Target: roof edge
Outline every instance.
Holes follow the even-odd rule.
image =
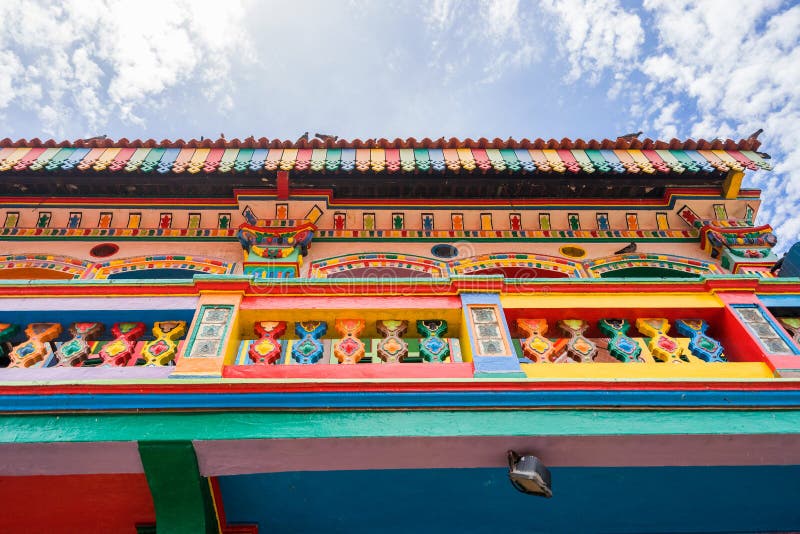
[[[160,141],[155,140],[98,138],[56,141],[52,139],[42,140],[38,138],[13,140],[9,138],[0,139],[0,148],[42,147],[47,148],[109,148],[113,147],[130,148],[258,148],[292,149],[339,148],[369,149],[373,148],[394,149],[424,148],[445,149],[467,148],[476,149],[569,149],[700,150],[743,150],[756,151],[762,143],[754,138],[742,139],[686,140],[672,139],[668,141],[647,138],[642,140],[621,137],[616,139],[589,140],[564,138],[560,140],[552,139],[488,139],[484,137],[477,139],[467,138],[463,140],[455,137],[432,139],[427,137],[419,140],[413,137],[389,139],[379,138],[346,140],[342,139],[300,139],[296,141],[251,137],[242,140],[219,138],[215,140],[208,139],[174,140],[164,139]]]

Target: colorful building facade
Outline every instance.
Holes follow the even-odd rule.
[[[741,188],[745,173],[770,171],[770,160],[756,141],[458,140],[278,141],[252,138],[244,141],[0,141],[0,364],[0,493],[10,508],[0,518],[3,532],[429,532],[572,532],[787,531],[800,529],[800,279],[794,277],[800,251],[794,248],[778,271],[771,226],[756,223],[761,191]],[[523,495],[508,482],[509,450],[539,458],[552,473],[552,499]]]

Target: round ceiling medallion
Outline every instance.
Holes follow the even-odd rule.
[[[444,258],[449,259],[457,256],[459,252],[457,248],[451,245],[447,244],[437,244],[432,247],[431,251],[433,255],[440,258]]]
[[[90,251],[91,256],[101,258],[112,256],[118,252],[119,246],[113,243],[103,243],[97,245],[93,247]]]
[[[561,247],[559,251],[561,255],[572,258],[581,258],[586,256],[586,252],[583,248],[576,246],[570,245]]]

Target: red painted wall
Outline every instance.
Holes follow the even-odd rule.
[[[155,523],[154,506],[144,474],[105,474],[96,475],[11,477],[7,476],[0,477],[0,502],[4,503],[0,519],[0,532],[36,534],[54,533],[65,534],[114,534],[118,533],[135,534],[135,525],[141,523]]]

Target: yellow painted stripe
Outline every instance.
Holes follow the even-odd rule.
[[[253,326],[256,321],[286,321],[290,323],[304,321],[324,321],[328,323],[328,332],[323,338],[336,338],[341,336],[334,328],[335,320],[343,318],[363,318],[367,310],[348,310],[344,308],[338,309],[297,309],[265,310],[239,309],[239,329],[242,339],[253,337]],[[426,310],[416,309],[388,309],[369,310],[369,320],[365,329],[360,338],[379,338],[383,337],[375,330],[375,320],[405,320],[409,322],[409,333],[406,335],[413,338],[417,319],[430,317],[446,320],[448,324],[448,331],[445,337],[458,338],[461,330],[462,314],[460,308],[450,308]],[[297,339],[292,328],[288,328],[282,339]]]
[[[558,164],[563,163],[561,159],[558,155],[556,150],[552,149],[543,149],[542,152],[546,158],[549,163],[556,163]]]
[[[195,151],[190,160],[190,163],[197,163],[201,164],[204,163],[210,151],[210,148],[200,148]]]
[[[108,148],[97,158],[98,162],[105,162],[109,164],[112,162],[121,149],[120,147],[111,147],[113,148]]]
[[[577,294],[501,295],[501,302],[504,308],[545,308],[549,309],[602,308],[610,309],[651,308],[721,308],[725,306],[720,299],[714,295],[686,293],[638,293],[626,294],[623,299],[619,295],[609,294]]]
[[[671,364],[665,363],[601,363],[579,364],[521,364],[522,371],[530,378],[565,379],[683,379],[690,378],[707,379],[774,378],[773,373],[766,364],[758,362],[704,363]]]
[[[639,150],[634,150],[632,149],[627,151],[627,152],[632,158],[636,163],[653,163]]]
[[[474,157],[471,149],[467,148],[458,148],[456,150],[459,158],[462,163],[466,163],[470,162],[474,163]]]
[[[385,151],[383,148],[375,148],[370,150],[370,161],[375,162],[381,162],[385,163],[386,160]]]
[[[284,149],[281,158],[281,162],[295,162],[297,157],[298,149],[291,148],[289,149]]]

